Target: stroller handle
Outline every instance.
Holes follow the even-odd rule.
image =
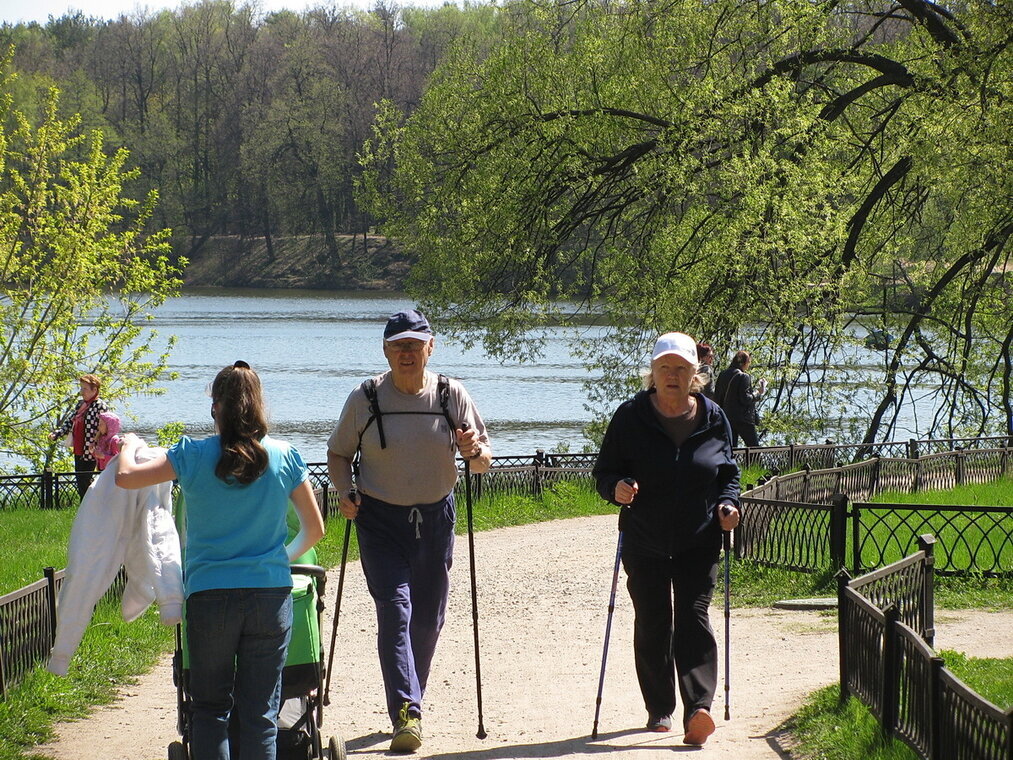
[[[294,574],[310,576],[317,579],[326,579],[326,570],[322,567],[317,565],[301,564],[292,564],[290,567],[290,572]]]

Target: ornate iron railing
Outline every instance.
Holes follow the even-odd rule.
[[[747,518],[743,520],[735,534],[735,554],[737,558],[746,558],[766,565],[804,572],[834,567],[836,552],[832,542],[834,514],[834,508],[831,504],[822,505],[770,499],[750,499]]]
[[[736,533],[736,555],[775,567],[814,572],[848,565],[855,574],[890,563],[913,550],[918,534],[934,533],[940,541],[935,572],[948,575],[980,573],[990,576],[1008,576],[1013,570],[1013,506],[965,506],[876,503],[865,501],[884,492],[909,492],[997,480],[1013,473],[1013,449],[982,448],[930,454],[914,459],[877,458],[826,470],[803,470],[770,478],[742,495],[743,519]],[[855,500],[836,522],[826,520],[824,514],[836,498]]]
[[[980,573],[989,576],[1008,575],[1013,565],[1013,507],[973,507],[872,503],[853,503],[851,507],[853,559],[852,566],[854,572],[880,567],[913,550],[917,535],[930,532],[940,538],[937,553],[936,572],[942,575],[961,575]]]
[[[47,658],[54,641],[56,630],[57,600],[66,572],[49,567],[44,569],[44,577],[38,581],[6,595],[0,596],[0,696],[6,697],[8,690],[21,681],[27,673]],[[126,582],[125,573],[122,568],[102,599],[120,599]]]
[[[1013,754],[1013,709],[1004,711],[981,697],[949,671],[932,649],[934,541],[931,536],[921,536],[919,552],[852,582],[844,570],[839,576],[838,598],[841,700],[854,696],[864,702],[879,721],[884,736],[899,738],[925,760],[1008,760]]]

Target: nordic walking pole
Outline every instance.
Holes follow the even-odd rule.
[[[482,739],[487,737],[483,722],[479,637],[478,620],[476,573],[475,557],[470,463],[469,459],[464,459],[465,490],[470,562],[470,573],[473,627],[475,656],[478,721],[477,738]],[[466,432],[470,427],[469,423],[465,422],[461,426],[462,432]]]
[[[618,537],[614,569],[611,587],[601,666],[592,735],[592,740],[596,740],[603,689],[609,640],[613,615],[615,607],[615,601],[622,550],[623,534],[620,529]],[[622,480],[629,486],[636,486],[636,481],[631,477],[627,477]],[[627,508],[631,505],[627,504]]]
[[[325,706],[329,706],[329,691],[335,648],[336,638],[347,560],[349,549],[352,520],[346,519],[344,532],[342,553],[336,597],[327,669],[326,682],[323,700]],[[353,488],[349,493],[349,500],[357,502],[357,491]]]
[[[591,738],[596,741],[598,733],[598,726],[606,666],[607,654],[615,602],[622,548],[623,533],[619,531],[615,562],[611,588],[601,665],[595,711],[594,723]]]
[[[730,720],[730,678],[729,674],[730,668],[730,565],[731,531],[723,531],[724,571],[724,629],[725,648],[724,657],[725,693],[724,720]],[[727,515],[727,507],[722,507],[722,512]]]

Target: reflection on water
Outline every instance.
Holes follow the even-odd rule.
[[[147,435],[168,422],[183,421],[189,434],[200,436],[211,434],[210,401],[203,391],[220,367],[242,358],[260,373],[270,409],[274,434],[295,444],[308,461],[324,461],[327,439],[347,395],[365,379],[387,368],[381,350],[383,326],[389,314],[414,304],[398,294],[218,289],[188,289],[183,296],[165,303],[155,314],[154,326],[161,336],[177,335],[178,341],[169,362],[179,378],[166,384],[163,396],[143,396],[117,403],[115,411],[132,415],[137,419],[124,426]],[[478,348],[469,350],[440,341],[439,325],[435,325],[437,346],[429,368],[462,380],[474,398],[490,430],[495,453],[515,455],[533,453],[536,448],[551,449],[563,441],[578,451],[583,445],[582,427],[591,417],[583,407],[586,372],[571,356],[566,342],[575,335],[594,335],[597,328],[557,329],[548,337],[542,358],[529,364],[500,363],[485,357]]]

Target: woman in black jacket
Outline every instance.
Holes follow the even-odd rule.
[[[635,612],[634,645],[637,674],[649,718],[647,728],[653,731],[670,731],[676,702],[676,682],[683,702],[684,743],[701,746],[715,729],[710,710],[717,684],[717,646],[707,612],[715,588],[722,530],[732,530],[738,523],[739,470],[732,456],[731,431],[722,409],[701,394],[695,340],[682,333],[666,333],[656,341],[645,389],[619,407],[610,422],[593,472],[600,495],[621,507],[619,527],[623,537],[622,559]]]
[[[740,436],[746,448],[760,446],[756,427],[759,420],[756,404],[765,391],[765,381],[761,380],[755,389],[748,371],[751,365],[751,355],[747,352],[741,349],[734,356],[729,366],[719,374],[716,383],[714,398],[722,408],[728,419],[733,433],[732,446],[737,447]]]

